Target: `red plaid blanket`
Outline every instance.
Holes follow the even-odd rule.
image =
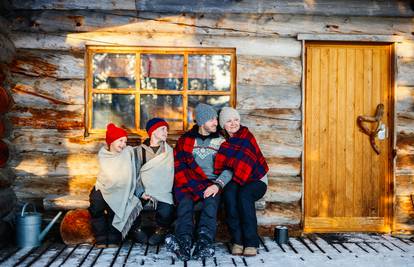
[[[174,166],[175,170],[174,181],[174,188],[175,198],[177,202],[186,197],[191,197],[195,201],[196,201],[203,197],[203,192],[212,182],[207,177],[201,168],[196,162],[193,155],[193,150],[198,129],[196,125],[191,130],[180,137],[174,150]]]
[[[233,171],[233,177],[232,179],[240,185],[261,179],[268,171],[269,169],[265,159],[252,133],[248,129],[247,127],[241,126],[238,132],[223,143],[221,145],[215,159],[214,170],[215,174],[220,174],[225,169],[229,169]]]

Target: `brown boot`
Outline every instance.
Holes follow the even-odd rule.
[[[246,247],[244,250],[243,255],[247,257],[256,256],[257,254],[257,248],[255,247]]]
[[[232,246],[231,253],[232,255],[236,255],[239,256],[243,254],[243,246],[237,244],[233,244]]]

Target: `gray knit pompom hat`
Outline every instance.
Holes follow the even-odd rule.
[[[228,121],[233,118],[236,118],[240,120],[240,116],[239,112],[235,109],[231,107],[223,107],[221,110],[219,118],[219,124],[222,129],[224,129],[224,124]]]
[[[211,106],[207,104],[201,103],[200,103],[196,106],[195,111],[195,119],[198,126],[202,126],[204,124],[208,121],[214,118],[217,118],[217,113],[215,109]]]

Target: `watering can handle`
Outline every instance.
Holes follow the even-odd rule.
[[[30,203],[25,203],[22,209],[21,214],[22,218],[24,216],[25,210],[28,205],[31,205],[33,208],[34,212],[36,212],[36,208],[34,204]]]

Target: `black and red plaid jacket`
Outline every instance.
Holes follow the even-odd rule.
[[[193,150],[198,130],[198,126],[194,126],[192,129],[180,137],[174,150],[174,166],[175,170],[174,181],[174,192],[176,201],[178,202],[187,197],[189,197],[196,201],[202,198],[204,191],[212,182],[208,178],[199,165],[197,164],[193,155]]]
[[[267,163],[252,133],[248,129],[247,127],[241,126],[238,132],[237,132],[225,142],[221,144],[219,151],[216,155],[214,167],[214,174],[220,174],[225,169],[230,169],[233,173],[233,181],[234,181],[241,185],[261,179],[269,170]]]

